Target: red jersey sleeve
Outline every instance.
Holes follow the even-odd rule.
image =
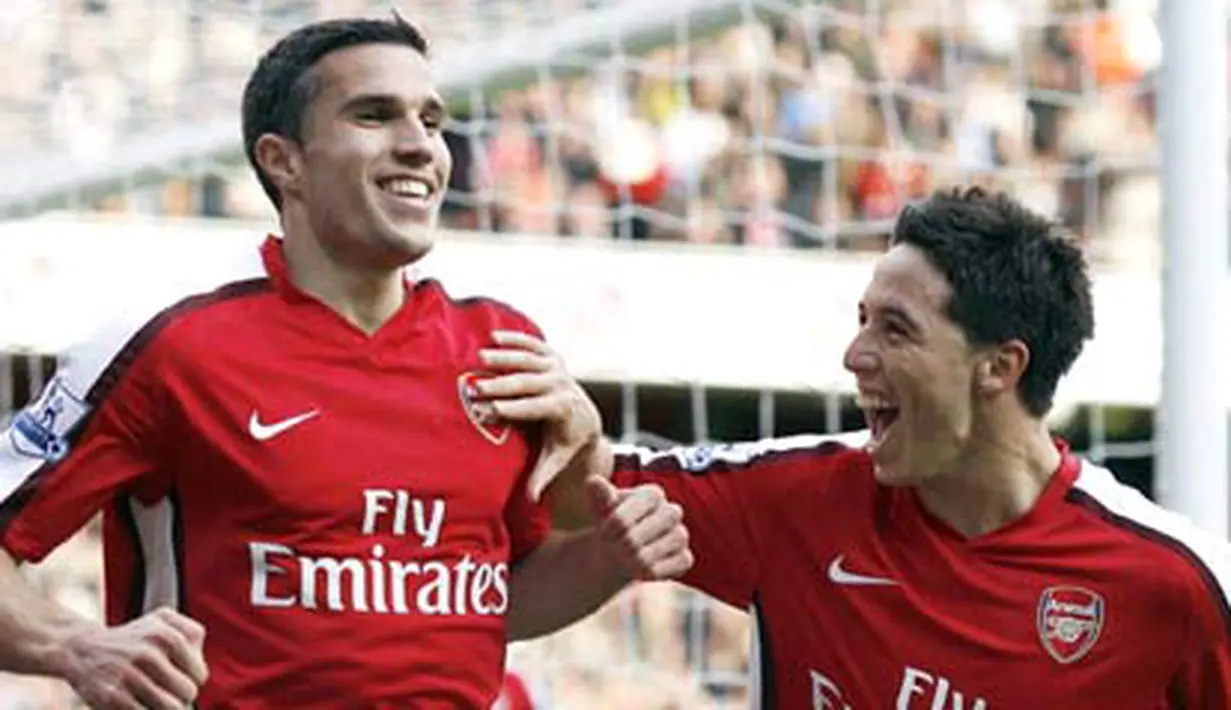
[[[668,498],[682,507],[695,563],[681,581],[733,606],[744,608],[750,606],[761,583],[762,567],[767,548],[766,532],[778,506],[788,503],[794,480],[805,480],[812,486],[826,486],[826,477],[819,470],[830,466],[831,453],[848,450],[837,440],[829,437],[800,436],[747,443],[680,447],[657,452],[642,448],[617,446],[612,481],[620,488],[652,483],[663,487]]]
[[[510,538],[510,562],[514,564],[525,558],[541,544],[550,532],[552,525],[549,512],[544,504],[532,502],[527,492],[527,486],[530,468],[533,464],[533,459],[524,474],[517,479],[505,510],[504,519]],[[537,456],[538,446],[531,446],[532,455]]]
[[[1224,541],[1203,535],[1193,540],[1195,575],[1188,576],[1187,594],[1184,603],[1186,617],[1191,629],[1180,667],[1171,684],[1168,701],[1169,707],[1187,710],[1223,710],[1231,697],[1231,594],[1231,547]]]
[[[11,420],[0,441],[0,544],[19,560],[38,561],[83,526],[116,492],[149,485],[159,467],[157,449],[161,397],[152,342],[160,325],[154,322],[139,330],[110,329],[65,356],[63,364],[39,397]]]
[[[1183,662],[1174,680],[1169,699],[1169,707],[1186,710],[1224,710],[1231,695],[1231,647],[1225,640],[1211,647],[1197,650]]]

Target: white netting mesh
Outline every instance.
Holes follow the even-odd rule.
[[[347,15],[388,16],[394,4],[369,0],[84,0],[50,7],[38,0],[15,0],[0,9],[0,67],[21,67],[0,90],[0,105],[8,118],[0,127],[0,155],[13,169],[0,176],[0,214],[25,213],[48,206],[91,204],[139,185],[157,184],[174,175],[213,173],[238,159],[237,96],[256,57],[275,39],[305,22]],[[616,54],[657,43],[681,21],[700,32],[725,23],[740,7],[730,0],[690,0],[665,7],[650,0],[423,0],[398,4],[399,10],[428,32],[443,92],[464,104],[510,84],[525,84],[551,68],[569,72],[593,65],[580,55],[596,51]]]
[[[1146,176],[1154,155],[1151,75],[1160,54],[1149,1],[1113,3],[1122,14],[1098,13],[1092,0],[883,2],[858,11],[859,3],[826,2],[780,13],[780,2],[682,2],[687,23],[645,18],[649,3],[568,0],[524,2],[437,1],[402,5],[429,30],[455,102],[462,166],[455,186],[461,224],[534,231],[605,232],[613,228],[596,207],[624,197],[615,230],[629,236],[758,243],[850,243],[880,229],[897,205],[937,184],[966,178],[1000,183],[1085,231],[1102,235],[1091,247],[1110,258],[1153,263],[1156,185]],[[107,2],[97,0],[52,13],[29,1],[8,7],[8,42],[0,47],[0,65],[22,68],[0,90],[0,146],[7,165],[21,166],[0,180],[0,196],[15,210],[25,195],[98,198],[96,190],[73,193],[72,177],[116,187],[103,177],[161,179],[159,172],[210,178],[190,206],[225,215],[264,211],[258,196],[228,183],[250,185],[243,170],[227,171],[213,163],[235,156],[235,98],[254,57],[274,36],[303,21],[336,14],[385,11],[385,2]],[[756,16],[766,20],[711,39],[703,19],[713,14],[728,20]],[[542,79],[527,91],[498,93],[490,89],[512,76],[492,58],[517,66],[519,81]],[[666,43],[644,53],[630,53],[642,33]],[[596,177],[637,185],[620,196],[603,193],[613,185]],[[582,81],[551,81],[552,75],[581,69]],[[656,167],[668,171],[666,186],[653,182]],[[146,209],[184,209],[155,202]]]
[[[0,12],[0,38],[5,66],[21,67],[23,71],[9,73],[0,101],[6,114],[3,155],[6,161],[64,151],[85,160],[107,160],[114,148],[136,139],[218,119],[233,122],[236,115],[236,99],[257,55],[275,39],[306,22],[338,16],[388,13],[393,4],[366,0],[168,0],[164,2],[97,0],[56,4],[33,0],[11,0]],[[435,54],[446,61],[548,21],[577,20],[613,3],[609,0],[572,0],[524,2],[468,0],[422,0],[398,5],[406,15],[431,31]]]
[[[713,244],[762,250],[822,248],[862,255],[881,246],[886,225],[901,205],[943,183],[972,180],[1007,188],[1074,228],[1102,270],[1152,275],[1158,271],[1159,189],[1153,82],[1160,51],[1153,0],[876,0],[803,3],[762,0],[647,2],[612,0],[427,0],[397,3],[431,35],[457,120],[451,140],[457,166],[446,222],[456,230],[559,235],[575,246],[606,238],[670,243],[703,256]],[[7,0],[0,10],[0,161],[0,214],[16,215],[56,204],[109,212],[224,218],[268,217],[265,201],[236,154],[238,91],[257,53],[275,36],[302,22],[330,15],[386,12],[388,3],[272,0]],[[554,708],[743,707],[748,663],[748,619],[667,584],[633,589],[591,621],[550,639],[515,648],[514,663]],[[856,421],[842,393],[648,385],[629,377],[592,386],[615,436],[654,442],[742,438],[851,427]],[[1152,395],[1131,394],[1114,408],[1094,402],[1062,412],[1055,423],[1082,449],[1147,488],[1153,467]],[[55,559],[41,578],[50,593],[88,610],[97,591],[94,547],[87,537]],[[46,362],[22,356],[0,361],[0,409],[24,402],[46,377]],[[750,376],[782,366],[783,352],[746,363]],[[810,319],[810,303],[791,301],[780,307],[796,323]],[[31,691],[0,683],[0,704]],[[775,289],[774,283],[750,283],[742,288]]]

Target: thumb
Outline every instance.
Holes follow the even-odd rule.
[[[545,490],[565,466],[567,453],[557,447],[545,448],[540,453],[537,461],[528,478],[527,489],[530,499],[535,502],[539,502]]]
[[[606,478],[601,476],[592,476],[587,478],[585,484],[590,500],[592,510],[597,517],[605,517],[622,499],[622,491]]]

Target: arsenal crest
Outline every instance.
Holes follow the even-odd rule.
[[[1062,664],[1072,663],[1084,657],[1096,643],[1102,629],[1105,618],[1105,602],[1099,594],[1079,586],[1056,586],[1045,589],[1040,598],[1037,611],[1037,629],[1042,646],[1054,660]]]
[[[512,426],[505,422],[500,422],[485,408],[477,406],[481,403],[475,401],[474,395],[477,390],[475,383],[481,378],[480,373],[470,371],[461,374],[457,379],[458,394],[464,411],[467,417],[483,436],[489,440],[492,444],[501,445],[507,440]]]

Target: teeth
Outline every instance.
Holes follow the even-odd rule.
[[[424,181],[416,178],[401,178],[385,181],[382,186],[382,189],[403,197],[427,198],[431,192],[430,185]]]
[[[860,409],[871,410],[896,409],[896,405],[888,400],[875,395],[865,394],[861,393],[856,396],[856,404]]]

